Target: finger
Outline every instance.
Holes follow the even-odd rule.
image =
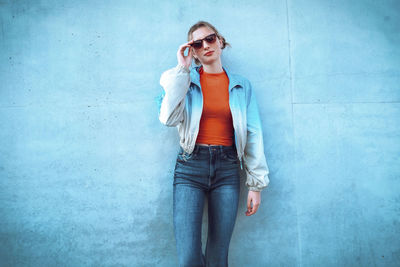
[[[255,210],[254,205],[252,209],[249,213],[249,217],[250,216],[256,213],[256,208]]]
[[[189,48],[188,51],[187,55],[185,56],[184,52],[185,50],[182,52],[181,53],[181,54],[184,59],[191,58],[192,56],[192,49]]]
[[[183,56],[185,49],[186,51],[187,46],[183,45],[181,45],[179,49],[180,52]]]
[[[257,204],[253,205],[253,213],[251,214],[255,214],[257,211],[259,206],[258,202]]]
[[[179,53],[182,58],[186,58],[185,54],[185,50],[187,49],[183,49],[179,51],[181,52]],[[190,53],[190,50],[189,51]]]
[[[247,210],[250,211],[251,209],[251,204],[252,198],[249,196],[247,200]]]
[[[182,50],[187,49],[185,48],[189,48],[192,46],[190,45],[184,45],[186,44],[180,46],[181,51]]]
[[[251,208],[250,210],[248,210],[245,212],[246,216],[250,216],[254,214],[254,212]]]
[[[186,43],[181,45],[180,48],[182,49],[187,47],[191,47],[191,44],[195,41],[192,40]]]

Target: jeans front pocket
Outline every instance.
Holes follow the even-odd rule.
[[[192,153],[189,154],[185,152],[181,147],[180,150],[177,156],[177,161],[182,162],[186,162],[195,158],[196,157],[196,153],[195,149]]]
[[[227,161],[231,162],[235,164],[237,164],[239,160],[238,157],[236,150],[227,150],[223,152],[223,156],[222,158]]]

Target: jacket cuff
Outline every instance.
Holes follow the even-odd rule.
[[[188,73],[190,72],[190,69],[187,68],[183,65],[179,63],[178,64],[176,67],[179,71],[182,71]]]
[[[268,171],[264,176],[262,179],[258,178],[257,178],[249,173],[247,169],[246,170],[247,179],[245,184],[249,191],[261,191],[268,186],[270,181],[269,178]]]
[[[267,187],[260,187],[262,188],[258,187],[248,187],[248,190],[251,191],[255,191],[260,192],[265,188]]]

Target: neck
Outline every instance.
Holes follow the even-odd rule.
[[[213,62],[210,64],[203,64],[203,70],[208,73],[220,73],[224,71],[222,67],[222,64],[220,59],[217,59],[219,60]]]

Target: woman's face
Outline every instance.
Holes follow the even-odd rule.
[[[203,40],[202,44],[202,48],[196,49],[192,47],[193,53],[193,57],[197,58],[203,65],[208,65],[213,63],[214,61],[219,60],[222,53],[222,49],[221,48],[223,45],[222,40],[221,40],[217,37],[216,41],[215,42],[211,44]],[[200,27],[192,33],[192,38],[194,41],[202,39],[211,34],[215,33],[214,31],[207,27]],[[208,53],[211,52],[213,53]]]

